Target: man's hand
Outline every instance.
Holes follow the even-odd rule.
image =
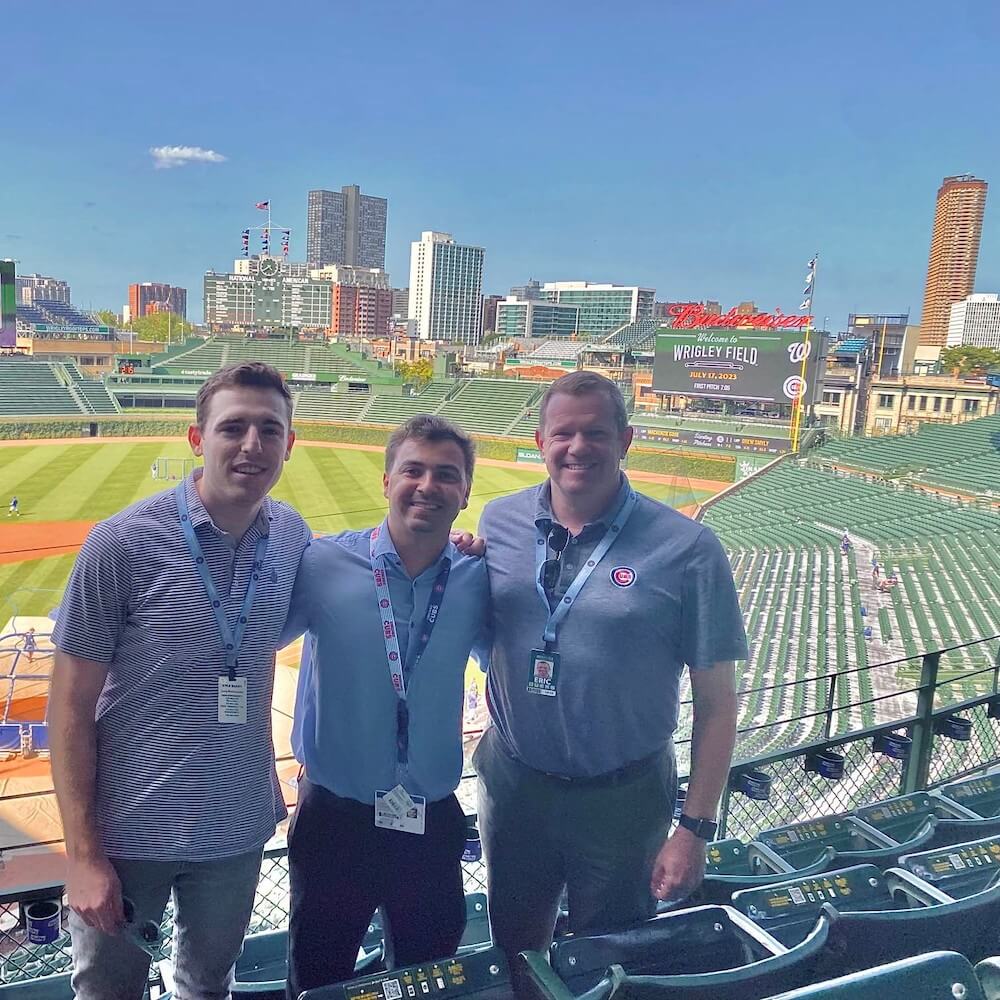
[[[116,934],[125,923],[122,898],[122,888],[116,872],[105,856],[84,859],[70,860],[67,881],[67,897],[69,905],[85,923],[108,934]]]
[[[450,534],[450,540],[462,554],[480,558],[485,555],[486,547],[486,540],[481,537],[474,537],[470,532],[453,530]]]
[[[699,886],[703,880],[706,860],[706,842],[683,827],[678,827],[661,848],[654,863],[650,886],[653,895],[660,900],[683,900],[690,896]]]

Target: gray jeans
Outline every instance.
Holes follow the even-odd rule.
[[[490,922],[494,941],[512,957],[522,950],[546,951],[551,941],[560,899],[566,889],[569,907],[569,930],[580,935],[630,927],[652,915],[656,906],[649,885],[653,862],[669,831],[676,791],[676,773],[672,747],[620,782],[567,782],[542,774],[511,758],[500,746],[494,726],[485,732],[473,760],[479,776],[478,822],[487,869]]]
[[[122,885],[123,894],[134,903],[136,922],[150,920],[160,924],[168,897],[172,895],[174,910],[173,962],[175,971],[174,1000],[229,1000],[233,966],[238,957],[251,912],[260,869],[262,848],[246,854],[208,862],[169,862],[111,859]],[[151,958],[124,935],[109,935],[88,926],[72,911],[69,918],[74,967],[72,984],[77,1000],[140,1000],[144,992]]]

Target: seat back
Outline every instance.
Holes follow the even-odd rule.
[[[837,814],[771,829],[759,833],[755,839],[776,853],[795,869],[800,869],[813,864],[826,846],[832,846],[838,853],[867,850],[880,845],[874,845],[851,820],[847,814]]]
[[[7,753],[16,752],[21,749],[21,728],[20,724],[5,723],[7,724],[0,724],[0,753]]]
[[[1000,837],[989,837],[981,839],[921,852],[903,855],[898,862],[900,867],[956,898],[967,896],[984,890],[1000,872]]]
[[[342,983],[305,991],[298,1000],[388,1000],[419,1000],[444,993],[454,1000],[465,997],[469,1000],[513,1000],[508,964],[503,952],[499,948],[490,947],[464,955],[383,972]]]
[[[958,952],[973,962],[1000,953],[1000,885],[965,898],[932,906],[877,912],[835,912],[831,909],[830,947],[822,956],[817,970],[828,977],[848,971],[858,970],[940,949]]]
[[[70,973],[63,973],[18,983],[6,984],[0,987],[0,995],[5,1000],[73,1000],[74,994],[70,984]]]
[[[891,798],[855,810],[853,815],[901,844],[916,835],[928,820],[935,817],[935,799],[925,791]]]
[[[631,929],[601,935],[564,937],[552,943],[549,954],[552,969],[573,994],[577,995],[595,986],[610,965],[620,965],[626,973],[665,976],[700,973],[737,968],[759,960],[772,952],[735,923],[725,907],[701,906],[663,914]]]
[[[706,855],[706,875],[752,875],[748,861],[746,847],[742,841],[734,838],[708,843]]]
[[[936,825],[932,836],[925,849],[929,850],[940,847],[954,845],[980,839],[1000,837],[1000,818],[988,819],[939,819]]]
[[[795,878],[769,886],[737,892],[733,897],[733,907],[788,947],[801,942],[813,927],[825,904],[840,910],[882,910],[892,908],[893,902],[882,872],[873,865],[861,865],[812,876]]]
[[[990,774],[965,779],[942,786],[939,790],[940,794],[985,818],[1000,816],[1000,774]]]
[[[983,992],[973,969],[964,957],[956,953],[939,951],[816,983],[781,995],[781,1000],[910,1000],[935,997],[944,998],[961,997],[965,1000],[984,1000]]]

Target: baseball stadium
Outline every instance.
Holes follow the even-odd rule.
[[[794,405],[743,413],[709,408],[643,409],[637,380],[620,378],[636,434],[625,468],[634,488],[712,527],[730,556],[750,646],[750,660],[739,666],[739,733],[705,884],[691,906],[664,914],[645,942],[627,934],[555,943],[550,957],[524,957],[535,1000],[621,996],[764,998],[834,975],[942,949],[957,950],[973,961],[1000,953],[1000,772],[1000,539],[1000,414],[878,438],[825,435],[797,420]],[[144,356],[119,345],[111,373],[96,377],[78,357],[38,354],[0,359],[0,997],[68,997],[69,936],[31,941],[23,914],[35,902],[62,899],[65,854],[49,764],[47,709],[53,625],[76,552],[94,523],[181,480],[194,465],[185,437],[198,387],[219,367],[242,359],[264,360],[282,372],[293,392],[296,445],[273,495],[295,506],[317,536],[376,524],[387,510],[381,483],[384,443],[394,427],[417,413],[439,413],[476,436],[478,458],[470,502],[456,526],[474,531],[485,503],[543,480],[545,472],[533,438],[546,382],[508,377],[464,377],[439,370],[420,386],[407,384],[386,362],[343,344],[220,336],[193,339]],[[753,383],[741,398],[805,398],[797,367],[745,372],[749,355],[712,367],[669,335],[633,325],[574,355],[581,365],[623,346],[656,354],[651,384],[670,399],[723,374]],[[284,829],[268,847],[233,996],[283,997],[288,893]],[[463,862],[469,920],[459,955],[411,975],[422,992],[510,996],[507,963],[490,942],[483,863],[473,850]],[[276,757],[287,804],[295,804],[297,767],[289,743],[300,642],[279,652],[272,714]],[[358,961],[359,984],[335,995],[393,1000],[400,981],[387,976],[377,918]],[[466,680],[464,809],[475,813],[475,785],[469,757],[488,719],[482,675],[471,663]],[[154,951],[149,997],[170,993],[170,911],[147,945]],[[691,704],[686,693],[676,740],[682,792],[690,756]]]

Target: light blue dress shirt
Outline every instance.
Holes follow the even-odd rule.
[[[397,784],[396,747],[397,698],[390,676],[369,553],[371,529],[315,539],[301,558],[282,644],[306,632],[296,697],[291,746],[312,781],[337,794],[372,806],[376,790],[389,790]],[[436,562],[414,579],[408,577],[384,521],[375,547],[376,556],[384,556],[401,656],[406,660],[410,639],[421,628],[433,585],[446,559],[451,559],[451,571],[440,612],[425,652],[408,679],[409,735],[409,764],[403,785],[409,793],[437,801],[452,793],[460,781],[463,763],[462,724],[465,669],[472,649],[486,634],[489,605],[488,579],[485,560],[464,556],[449,542]],[[474,652],[485,663],[485,649]]]

